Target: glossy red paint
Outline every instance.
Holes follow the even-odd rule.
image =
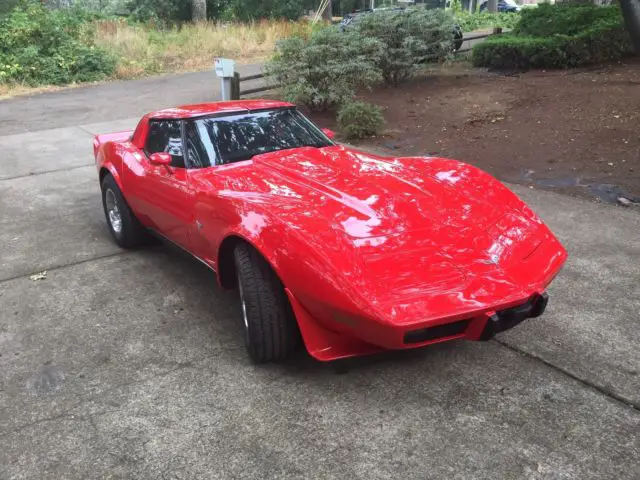
[[[247,161],[193,170],[153,165],[142,150],[150,118],[180,118],[224,112],[291,106],[282,102],[242,101],[190,106],[156,112],[143,117],[136,131],[98,136],[94,145],[98,169],[113,171],[130,206],[143,225],[152,228],[219,271],[222,243],[238,238],[250,243],[265,257],[284,284],[309,353],[317,359],[325,361],[389,349],[411,348],[458,338],[479,340],[489,318],[498,311],[519,305],[545,290],[568,257],[564,248],[547,227],[514,193],[483,171],[458,161],[431,157],[387,158],[336,145],[319,149],[308,147],[258,155]],[[463,332],[415,343],[404,342],[407,332],[460,321],[470,321]]]

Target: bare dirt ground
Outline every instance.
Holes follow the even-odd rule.
[[[506,76],[475,70],[459,65],[445,74],[418,79],[397,88],[384,88],[361,94],[363,100],[382,106],[388,127],[382,136],[364,141],[359,144],[400,155],[436,155],[456,158],[476,165],[504,180],[614,202],[621,196],[640,201],[640,61],[634,60],[625,63],[590,69],[555,72],[536,71]],[[324,126],[333,126],[335,114],[324,113],[313,117]]]

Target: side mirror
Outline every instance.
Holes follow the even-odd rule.
[[[149,160],[151,164],[161,166],[165,166],[167,167],[171,165],[172,159],[171,155],[167,153],[163,152],[158,152],[150,155]]]
[[[327,128],[322,128],[322,131],[328,138],[333,140],[335,137],[335,132]]]

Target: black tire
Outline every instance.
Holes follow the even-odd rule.
[[[242,318],[244,322],[246,348],[253,363],[264,363],[284,360],[295,350],[299,342],[299,330],[288,299],[282,283],[265,259],[254,249],[246,244],[239,244],[234,251],[234,257],[236,268]]]
[[[147,232],[131,211],[115,180],[111,175],[107,174],[104,178],[101,185],[103,207],[107,223],[115,241],[121,248],[134,248],[144,243],[147,238]],[[115,202],[120,221],[119,225],[110,215],[111,202]]]

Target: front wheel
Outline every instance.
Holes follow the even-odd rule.
[[[291,354],[298,345],[299,333],[293,313],[282,283],[265,259],[253,248],[245,244],[241,244],[236,247],[234,253],[242,318],[244,325],[246,347],[251,360],[255,363],[264,363],[283,360]]]

